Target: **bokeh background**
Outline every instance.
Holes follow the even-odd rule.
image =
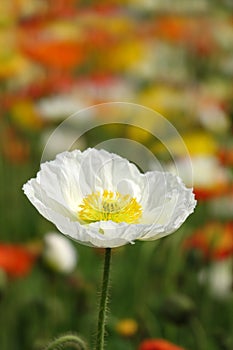
[[[233,6],[232,0],[101,0],[96,2],[91,0],[0,0],[0,133],[1,168],[0,213],[0,350],[39,350],[54,336],[71,330],[83,335],[90,345],[93,341],[103,254],[102,250],[79,246],[74,242],[61,240],[61,235],[50,234],[57,229],[38,214],[22,193],[22,185],[38,171],[42,153],[51,133],[69,116],[83,108],[106,102],[122,101],[144,105],[162,114],[176,128],[186,144],[193,166],[193,183],[198,205],[195,212],[174,235],[149,243],[141,242],[114,250],[112,272],[111,302],[108,329],[108,348],[112,350],[163,350],[160,338],[171,342],[165,349],[208,350],[233,350],[233,188],[232,183],[233,149],[232,129],[233,125]],[[112,124],[110,115],[87,115],[74,125],[66,123],[60,134],[58,130],[46,154],[51,159],[59,152],[68,149],[77,132],[91,126],[95,118],[103,118],[107,125],[92,128],[72,143],[73,148],[85,149],[115,138],[124,138],[140,144],[152,152],[165,169],[172,169],[174,165],[166,146],[170,148],[187,186],[192,185],[187,174],[187,154],[175,138],[168,138],[165,146],[151,133],[141,128],[121,122]],[[145,122],[153,132],[157,128],[152,119]],[[153,339],[147,348],[143,343],[145,339]]]

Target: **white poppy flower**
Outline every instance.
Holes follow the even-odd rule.
[[[224,299],[232,296],[232,285],[233,281],[232,270],[232,264],[233,262],[231,256],[230,258],[218,261],[213,262],[208,268],[204,269],[199,273],[198,277],[200,284],[206,284],[209,286],[210,292],[213,296],[219,299]]]
[[[194,187],[201,188],[211,188],[218,185],[227,184],[229,177],[229,175],[226,169],[220,164],[218,160],[215,156],[204,155],[192,156],[192,163],[193,177]],[[187,186],[191,185],[190,178],[190,158],[180,158],[177,162],[180,176],[184,182]],[[175,174],[176,170],[173,163],[167,166],[167,170]]]
[[[58,233],[54,232],[50,232],[46,234],[44,239],[45,243],[45,248],[43,254],[43,259],[50,267],[56,271],[64,273],[69,273],[73,271],[76,266],[78,258],[76,250],[69,240],[65,237],[62,236]]]
[[[58,95],[51,97],[41,99],[36,105],[37,109],[44,119],[53,120],[65,119],[64,118],[64,116],[67,116],[77,112],[77,111],[87,107],[88,105],[88,101],[85,102],[87,103],[83,103],[83,101],[78,100],[77,97],[71,95],[71,94],[67,95],[63,94],[65,95]]]
[[[167,235],[177,230],[194,209],[196,204],[192,190],[185,187],[180,178],[170,173],[155,171],[142,174],[135,165],[120,156],[102,150],[88,149],[83,152],[76,150],[58,154],[55,160],[43,164],[35,179],[30,179],[23,187],[24,192],[31,202],[44,217],[55,224],[60,232],[85,245],[99,247],[116,247],[139,240],[153,240]]]

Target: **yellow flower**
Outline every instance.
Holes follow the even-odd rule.
[[[15,17],[14,8],[13,0],[12,2],[8,0],[1,0],[0,3],[0,25],[2,26],[6,25],[7,27],[10,23],[10,26],[14,20]]]
[[[216,153],[217,149],[217,145],[215,139],[209,133],[201,132],[196,132],[192,133],[189,133],[185,135],[182,135],[183,140],[191,156],[206,155],[212,155]],[[172,149],[174,154],[178,156],[184,156],[184,147],[179,138],[172,138],[165,143],[169,149]],[[160,144],[155,144],[152,149],[153,152],[163,153],[165,150],[164,146]]]
[[[125,40],[127,41],[121,43],[114,48],[114,49],[109,52],[110,56],[111,56],[108,64],[110,64],[112,69],[122,70],[127,69],[128,69],[138,62],[143,58],[144,52],[143,45],[137,41],[135,40]]]
[[[26,64],[27,65],[25,60],[21,55],[17,54],[10,55],[2,56],[0,58],[0,78],[6,78],[14,76],[19,74],[22,70],[22,69],[26,68]]]
[[[165,86],[154,87],[143,90],[139,97],[139,103],[155,110],[165,116],[174,115],[174,111],[188,111],[193,103],[192,102],[192,96],[188,92],[186,93],[180,91],[176,88],[169,87]]]
[[[127,318],[119,321],[116,325],[116,329],[117,333],[118,333],[122,336],[126,337],[130,337],[136,334],[138,330],[138,326],[137,322],[133,319],[129,318]]]
[[[42,127],[43,126],[43,122],[41,118],[39,116],[33,104],[30,100],[21,100],[23,101],[16,102],[13,106],[11,110],[11,115],[13,120],[22,127],[26,128],[27,129],[38,129]]]

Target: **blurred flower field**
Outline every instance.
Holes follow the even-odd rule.
[[[152,242],[136,242],[113,250],[110,309],[107,327],[108,338],[106,348],[113,350],[233,350],[233,344],[233,138],[233,6],[231,1],[191,0],[162,1],[142,0],[101,0],[97,2],[80,0],[31,0],[2,0],[0,6],[0,119],[1,183],[0,200],[1,216],[0,251],[0,350],[42,350],[49,340],[70,330],[79,334],[90,344],[94,341],[98,299],[104,250],[82,246],[58,233],[57,228],[39,215],[23,194],[22,186],[30,178],[35,176],[41,161],[53,159],[57,153],[71,149],[84,150],[89,147],[104,148],[124,156],[151,171],[157,164],[150,161],[153,154],[162,168],[179,174],[187,186],[193,187],[198,203],[195,211],[175,234]],[[119,102],[146,106],[148,113],[135,113],[130,119],[109,113],[108,103]],[[181,136],[184,144],[178,138],[168,134],[164,143],[155,135],[162,134],[164,125],[173,125]],[[152,108],[164,117],[162,125],[156,123],[156,119],[150,118]],[[91,108],[76,118],[68,118],[71,114],[100,103],[100,108]],[[189,159],[191,159],[194,179],[190,178]],[[145,157],[145,148],[149,153],[150,157]]]

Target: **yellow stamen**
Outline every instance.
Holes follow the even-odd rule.
[[[87,223],[95,222],[100,221],[106,221],[111,220],[118,223],[123,222],[130,224],[137,223],[142,214],[142,209],[141,205],[137,201],[137,200],[129,195],[123,195],[118,192],[114,192],[106,190],[104,190],[102,194],[99,192],[94,192],[86,196],[83,200],[82,204],[79,206],[81,209],[78,213],[79,219]]]

